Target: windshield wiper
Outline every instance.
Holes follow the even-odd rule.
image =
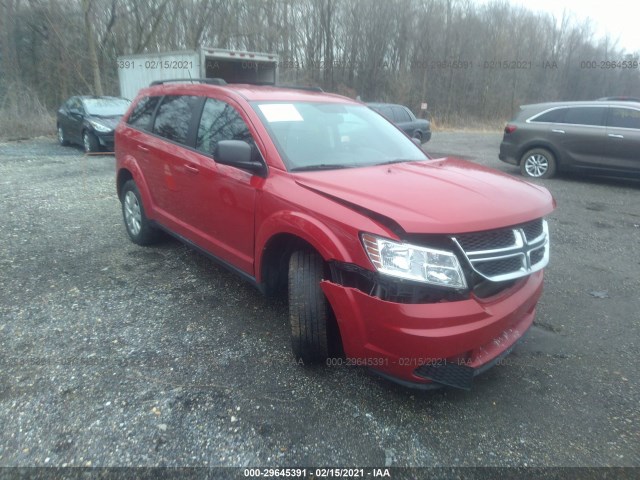
[[[384,161],[386,162],[376,163],[372,165],[374,166],[387,165],[400,163],[411,162],[416,161],[417,160],[403,159],[394,159],[396,160]]]
[[[348,165],[334,164],[316,164],[318,165],[313,165],[297,167],[290,170],[290,172],[312,171],[315,170],[326,170],[339,169],[352,168]]]

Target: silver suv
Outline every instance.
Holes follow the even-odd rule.
[[[502,161],[519,166],[523,175],[536,178],[550,178],[558,171],[579,171],[587,173],[600,173],[618,176],[640,176],[640,106],[637,102],[619,101],[587,101],[583,102],[556,102],[521,106],[519,112],[505,127],[499,157]]]

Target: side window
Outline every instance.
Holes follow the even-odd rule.
[[[394,121],[394,117],[392,113],[391,108],[386,106],[384,106],[379,108],[379,112],[389,120]]]
[[[411,120],[408,114],[404,109],[403,107],[398,106],[394,106],[393,108],[392,106],[393,116],[396,122],[408,122]]]
[[[150,122],[157,105],[159,101],[160,97],[145,97],[139,101],[128,118],[127,123],[132,126],[144,130],[150,130]]]
[[[165,96],[159,108],[155,118],[153,129],[153,133],[175,142],[183,144],[187,144],[187,137],[194,110],[198,97],[192,96]]]
[[[565,113],[567,109],[565,108],[558,108],[551,110],[540,115],[531,120],[531,122],[539,122],[558,123],[562,123]]]
[[[609,116],[609,126],[614,127],[623,128],[640,129],[640,110],[628,108],[611,108]]]
[[[196,143],[196,149],[197,149],[209,155],[213,154],[218,142],[222,140],[240,140],[245,141],[253,146],[254,142],[248,127],[237,111],[230,105],[222,101],[210,98],[208,98],[205,103],[197,134]]]
[[[604,117],[605,117],[606,107],[575,107],[573,108],[568,108],[562,123],[580,125],[604,126],[605,122]]]
[[[416,119],[415,115],[407,108],[409,107],[404,107],[404,109],[409,118],[409,121],[415,121]]]

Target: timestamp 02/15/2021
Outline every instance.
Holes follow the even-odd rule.
[[[247,478],[306,478],[310,479],[331,478],[343,478],[347,479],[356,478],[392,478],[391,471],[389,468],[361,468],[357,467],[349,468],[327,467],[301,468],[275,467],[268,468],[245,468],[242,475]]]
[[[190,60],[119,60],[115,63],[118,69],[138,69],[161,70],[172,70],[170,69],[179,70],[192,69],[194,66],[194,62]]]

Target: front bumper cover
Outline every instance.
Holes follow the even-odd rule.
[[[496,296],[486,299],[480,299],[473,296],[467,300],[426,304],[403,304],[384,301],[356,289],[325,281],[320,284],[335,313],[347,358],[363,360],[362,364],[371,366],[375,373],[408,386],[431,388],[448,384],[461,388],[469,388],[471,378],[490,367],[507,354],[532,325],[537,302],[542,292],[543,273],[538,271]],[[448,382],[448,372],[454,369],[464,371],[466,367],[473,370],[470,376],[468,371],[465,376],[469,381]],[[457,365],[449,370],[445,365]]]

